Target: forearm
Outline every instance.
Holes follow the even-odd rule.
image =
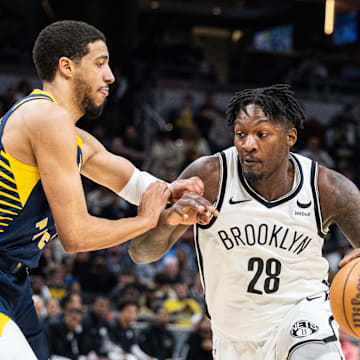
[[[181,236],[189,226],[181,225],[174,226],[166,224],[164,220],[164,215],[161,215],[159,223],[157,227],[131,240],[128,251],[130,256],[134,262],[139,264],[153,262],[159,260]]]
[[[86,219],[82,219],[78,226],[72,226],[72,229],[66,228],[57,228],[60,240],[64,248],[68,252],[93,251],[114,246],[123,243],[148,231],[154,227],[154,224],[144,217],[140,216],[129,218],[125,218],[117,220],[109,220],[88,215]]]

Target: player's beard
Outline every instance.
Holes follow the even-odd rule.
[[[96,105],[90,96],[91,92],[91,88],[89,84],[84,80],[80,77],[75,78],[75,93],[77,97],[77,103],[80,109],[84,112],[84,116],[89,119],[93,119],[98,118],[102,114],[104,107],[104,103],[100,105]]]
[[[247,173],[243,172],[243,174],[246,180],[251,184],[255,184],[262,180],[264,176],[264,174],[263,173],[257,174],[251,173]]]

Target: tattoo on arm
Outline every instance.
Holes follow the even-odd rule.
[[[170,248],[185,231],[188,227],[180,225],[176,226],[163,225],[163,226],[153,229],[131,240],[130,245],[128,251],[130,256],[135,263],[147,263],[156,261],[160,259]]]
[[[331,196],[334,200],[334,214],[332,217],[333,222],[337,224],[347,238],[354,247],[360,247],[360,192],[354,183],[344,176],[336,172],[332,171],[328,177],[331,188],[332,186]]]

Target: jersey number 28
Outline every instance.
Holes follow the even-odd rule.
[[[270,294],[276,292],[279,288],[280,280],[279,276],[281,271],[281,263],[277,260],[273,258],[268,259],[265,264],[263,259],[256,257],[249,259],[248,268],[249,271],[255,271],[254,277],[253,277],[248,286],[247,292],[262,295],[263,291],[255,288],[258,281],[265,268],[265,273],[267,276],[265,279],[263,289],[266,294]]]

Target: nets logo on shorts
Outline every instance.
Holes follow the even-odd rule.
[[[305,320],[301,320],[299,321],[298,321],[291,327],[290,334],[292,337],[299,338],[305,337],[313,334],[319,331],[319,327],[313,323],[309,321]]]

